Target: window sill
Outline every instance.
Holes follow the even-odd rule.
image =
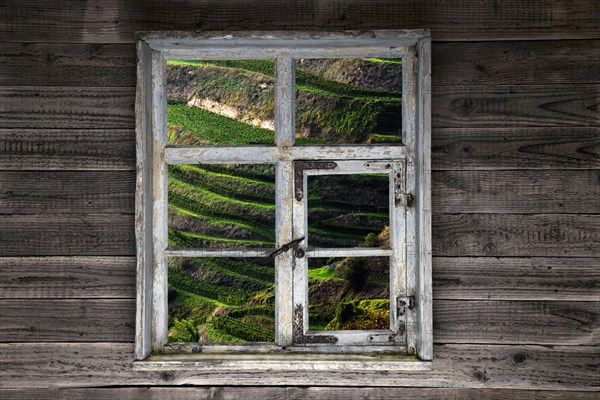
[[[432,369],[432,361],[422,361],[413,356],[409,356],[394,354],[374,354],[370,355],[348,354],[300,354],[296,353],[274,354],[254,354],[248,353],[226,354],[214,353],[210,354],[164,354],[151,356],[144,360],[133,362],[133,369],[137,371],[188,370],[205,371],[277,371],[284,372],[309,371],[427,371]]]

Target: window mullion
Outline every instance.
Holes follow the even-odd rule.
[[[275,61],[276,72],[275,77],[275,141],[277,146],[293,146],[295,137],[294,130],[295,118],[295,63],[290,52],[283,52],[278,54]]]
[[[275,142],[281,154],[287,153],[291,154],[291,147],[294,143],[295,81],[294,61],[290,53],[281,53],[276,57],[275,94]],[[289,252],[284,252],[275,257],[275,299],[276,343],[282,346],[290,346],[293,342],[293,315],[292,311],[293,293],[293,255]],[[279,247],[293,240],[292,219],[293,179],[293,166],[291,161],[280,161],[276,163],[276,246]]]
[[[153,310],[152,317],[154,330],[152,347],[154,351],[160,351],[163,345],[167,343],[168,325],[167,278],[168,274],[167,267],[167,259],[165,254],[168,244],[168,196],[168,167],[163,158],[163,151],[167,144],[166,89],[166,61],[161,52],[155,50],[152,54],[152,112],[153,116],[152,125],[152,162],[153,174],[152,178],[153,196],[153,204],[152,225],[154,242],[153,247]]]

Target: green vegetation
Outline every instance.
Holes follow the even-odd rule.
[[[207,343],[272,342],[274,338],[274,260],[252,258],[169,258],[169,340]],[[275,248],[275,170],[273,165],[203,165],[170,165],[169,173],[169,246],[183,248]],[[273,62],[262,60],[238,60],[234,61],[169,61],[169,82],[170,86],[167,111],[169,144],[177,145],[209,145],[274,144],[274,131],[256,126],[273,119]],[[298,67],[297,72],[297,131],[309,132],[297,138],[297,144],[336,143],[398,143],[401,139],[396,128],[400,120],[401,94],[325,78],[317,73]],[[389,284],[381,263],[369,263],[359,258],[320,260],[310,265],[308,274],[310,299],[309,318],[311,329],[377,329],[389,326]],[[388,223],[387,178],[372,174],[336,182],[324,180],[309,181],[309,245],[330,247],[386,246],[384,235]],[[397,60],[369,59],[361,62],[388,65],[398,64]],[[378,189],[384,180],[384,191]],[[331,67],[327,73],[335,75]]]
[[[172,144],[274,144],[274,131],[250,125],[197,107],[189,106],[170,100],[167,109],[167,118],[169,126],[168,133],[168,142]],[[190,137],[196,140],[189,141]]]

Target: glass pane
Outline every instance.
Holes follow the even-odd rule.
[[[385,174],[366,174],[362,175],[324,175],[308,176],[308,245],[312,247],[328,247],[332,248],[349,247],[374,247],[389,248],[389,176]]]
[[[274,248],[275,234],[275,171],[273,165],[242,165],[228,164],[216,165],[201,164],[197,165],[169,165],[169,190],[168,194],[169,206],[169,234],[169,247],[198,248]]]
[[[274,66],[272,61],[262,60],[243,60],[227,61],[167,61],[167,95],[168,143],[172,145],[232,144],[274,144]]]
[[[356,58],[355,59],[300,59],[296,61],[297,102],[296,107],[296,140],[298,144],[312,144],[316,143],[331,144],[367,144],[400,143],[402,126],[402,63],[400,59]]]
[[[168,299],[169,327],[168,338],[170,342],[224,343],[247,342],[273,342],[275,329],[274,294],[274,265],[272,260],[264,258],[184,258],[174,257],[169,259],[168,270]]]
[[[389,257],[348,257],[346,258],[313,258],[308,260],[309,264],[308,276],[309,284],[309,330],[357,330],[390,329],[389,274]]]

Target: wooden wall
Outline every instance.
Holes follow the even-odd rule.
[[[600,2],[593,0],[498,1],[402,0],[190,0],[174,2],[153,0],[4,0],[0,6],[0,340],[0,397],[30,399],[190,398],[239,399],[260,396],[265,399],[346,399],[355,397],[445,399],[597,399],[600,382]],[[323,29],[428,28],[432,31],[433,199],[435,360],[432,372],[381,374],[332,372],[328,373],[203,374],[179,371],[156,373],[133,372],[135,254],[134,241],[134,154],[135,31],[149,30]]]

